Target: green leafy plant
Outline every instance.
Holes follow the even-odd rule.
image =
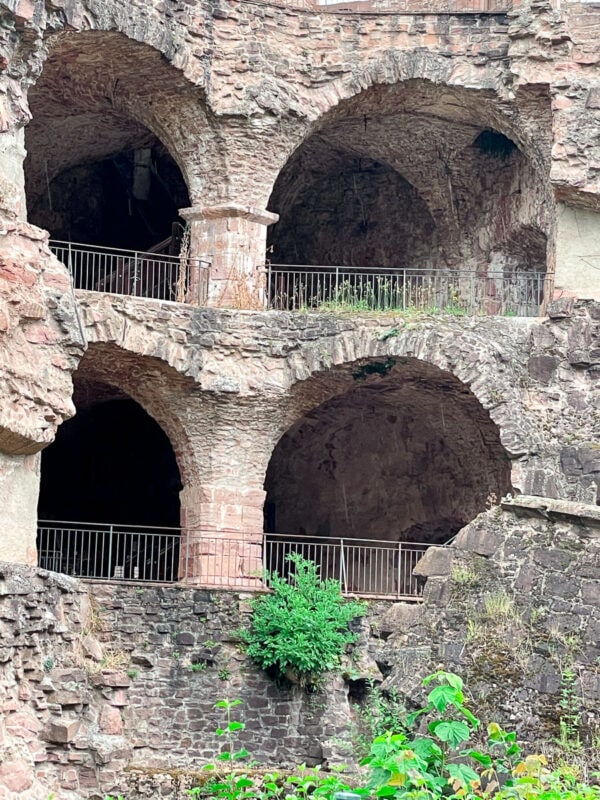
[[[251,791],[254,784],[253,780],[244,772],[238,774],[234,770],[224,774],[220,773],[218,778],[209,782],[204,786],[194,787],[186,792],[191,797],[207,796],[224,800],[239,800],[257,796]],[[243,747],[237,748],[235,742],[236,734],[245,729],[245,724],[233,718],[232,710],[243,703],[240,699],[223,699],[214,704],[215,709],[222,710],[225,716],[223,727],[218,727],[215,732],[217,736],[224,738],[225,744],[216,757],[216,761],[228,763],[232,768],[234,763],[249,758],[249,752]],[[204,766],[204,770],[217,772],[217,764],[211,763]]]
[[[568,769],[550,770],[544,755],[530,755],[523,758],[514,732],[507,732],[494,722],[484,732],[480,721],[469,708],[461,678],[452,673],[440,670],[424,679],[423,683],[428,692],[426,706],[405,716],[406,728],[400,732],[389,731],[373,740],[370,754],[361,763],[369,769],[366,786],[347,786],[340,771],[326,772],[300,764],[291,773],[267,772],[252,768],[247,751],[237,748],[235,737],[245,726],[233,718],[232,710],[240,704],[239,700],[223,700],[214,705],[225,712],[226,723],[216,734],[225,737],[226,743],[216,760],[222,764],[208,764],[205,769],[214,772],[214,780],[188,790],[188,797],[225,800],[330,800],[338,792],[350,792],[362,798],[404,800],[600,800],[600,787],[584,784],[576,772]],[[235,764],[243,760],[246,766],[240,770]]]
[[[458,797],[467,798],[482,796],[482,779],[486,784],[486,792],[497,791],[500,785],[500,775],[509,776],[520,754],[515,733],[508,733],[494,723],[488,727],[486,748],[482,750],[470,747],[470,740],[480,727],[480,720],[467,708],[461,677],[441,670],[423,680],[425,688],[435,684],[428,693],[426,705],[406,717],[407,726],[412,726],[423,718],[427,720],[426,733],[412,737],[405,733],[389,733],[375,739],[370,754],[362,763],[371,767],[371,777],[367,786],[377,797],[424,798]]]
[[[286,559],[293,571],[288,580],[275,573],[267,577],[272,593],[258,597],[251,603],[253,612],[250,627],[242,634],[249,656],[263,669],[273,671],[277,677],[285,676],[304,685],[315,684],[323,673],[338,668],[346,647],[356,639],[356,635],[349,630],[349,623],[366,612],[365,603],[344,600],[338,582],[331,579],[321,580],[317,565],[298,554],[291,554]]]
[[[233,720],[231,710],[243,703],[240,699],[229,700],[225,699],[219,701],[215,705],[215,709],[223,709],[226,716],[226,722],[224,727],[217,728],[215,732],[217,736],[225,737],[226,745],[224,749],[217,755],[217,760],[222,761],[232,761],[246,758],[250,755],[247,750],[243,748],[236,750],[234,746],[234,733],[245,730],[245,724],[238,720]]]
[[[373,681],[369,681],[361,704],[358,708],[359,729],[355,744],[360,759],[368,752],[372,740],[389,732],[394,733],[405,732],[406,728],[405,723],[407,714],[406,709],[395,688],[384,691]]]
[[[561,696],[560,703],[561,713],[559,723],[559,737],[557,742],[563,750],[569,753],[578,752],[582,749],[582,745],[580,729],[580,703],[576,689],[576,675],[572,667],[568,666],[562,669],[561,678]]]

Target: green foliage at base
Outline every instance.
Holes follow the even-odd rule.
[[[369,754],[361,763],[368,773],[348,784],[340,771],[325,772],[302,765],[289,772],[264,772],[255,768],[233,770],[188,791],[189,797],[222,800],[307,800],[311,797],[332,800],[337,792],[349,792],[358,799],[423,800],[600,800],[600,786],[585,785],[567,770],[549,770],[544,756],[534,755],[523,757],[514,732],[506,732],[497,723],[490,723],[483,734],[481,722],[468,707],[462,680],[455,674],[440,670],[423,680],[428,692],[426,705],[418,711],[402,715],[402,721],[391,720],[394,730],[405,728],[403,733],[387,732],[373,741]],[[232,725],[227,701],[220,702],[228,711],[228,725]],[[243,724],[237,723],[232,732],[243,730]],[[236,751],[231,740],[226,751]],[[215,764],[206,766],[214,774]]]
[[[349,630],[349,622],[366,613],[366,604],[354,601],[347,601],[342,597],[339,582],[330,579],[320,580],[317,565],[297,554],[291,554],[286,558],[293,574],[287,579],[275,574],[268,577],[272,593],[258,597],[251,602],[253,613],[250,628],[242,633],[248,654],[262,669],[274,671],[278,677],[286,676],[304,685],[316,683],[322,674],[337,669],[348,645],[356,640],[356,635]]]
[[[423,680],[428,692],[426,705],[418,711],[403,715],[402,723],[393,727],[405,729],[402,733],[387,732],[373,741],[369,754],[361,763],[368,773],[348,783],[341,770],[323,771],[303,765],[287,771],[268,771],[251,762],[249,753],[235,741],[245,727],[243,723],[233,718],[232,711],[241,701],[221,700],[214,706],[225,713],[225,724],[215,732],[225,743],[214,763],[205,766],[207,780],[187,791],[188,797],[206,800],[332,800],[337,793],[349,792],[360,800],[495,800],[600,800],[600,785],[585,784],[570,768],[551,770],[542,754],[523,757],[514,732],[506,732],[496,723],[489,724],[484,735],[481,722],[469,709],[461,678],[454,674],[440,670]]]

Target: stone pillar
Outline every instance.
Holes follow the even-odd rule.
[[[40,454],[28,455],[10,455],[0,452],[0,540],[1,544],[0,561],[30,564],[35,565],[37,560],[36,542],[37,520],[37,509],[40,475]]]
[[[0,172],[2,179],[0,186],[0,208],[7,212],[10,217],[23,221],[26,217],[25,181],[24,177],[23,164],[26,154],[24,143],[24,127],[7,130],[0,134]]]
[[[181,215],[190,225],[190,254],[193,259],[210,262],[207,289],[202,303],[211,306],[244,309],[262,309],[266,303],[264,271],[267,227],[278,221],[278,215],[267,211],[231,203],[207,207],[196,206],[179,211]],[[190,281],[190,294],[192,298],[202,298],[202,267],[194,266]]]
[[[600,213],[589,209],[572,207],[562,204],[557,205],[556,260],[554,283],[554,297],[559,298],[563,296],[600,300]]]
[[[260,587],[262,574],[263,512],[265,493],[263,489],[240,486],[204,485],[200,486],[186,486],[180,494],[182,539],[179,574],[180,580],[208,587],[215,587],[248,589]]]

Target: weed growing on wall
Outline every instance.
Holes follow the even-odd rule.
[[[374,739],[368,755],[361,763],[366,769],[366,775],[356,776],[350,785],[340,771],[327,772],[301,765],[292,770],[272,771],[262,769],[249,760],[249,753],[236,743],[237,734],[244,730],[244,724],[234,719],[233,709],[240,705],[241,700],[221,700],[214,706],[224,712],[225,722],[216,732],[225,742],[214,762],[205,766],[207,780],[186,791],[189,797],[210,800],[331,800],[338,792],[351,792],[360,798],[400,800],[600,800],[600,786],[582,783],[570,768],[551,770],[544,755],[523,756],[514,732],[508,732],[492,722],[483,734],[481,722],[468,707],[462,680],[455,674],[440,670],[424,679],[423,684],[428,690],[426,706],[405,716],[406,729],[396,734],[391,730]],[[125,800],[120,795],[104,800]]]
[[[348,645],[356,640],[356,635],[349,630],[349,623],[366,612],[366,604],[354,601],[346,601],[341,594],[339,582],[331,579],[321,580],[317,565],[297,554],[290,554],[286,560],[290,570],[289,579],[273,574],[268,578],[272,593],[258,597],[251,602],[253,613],[249,629],[241,633],[250,657],[263,669],[273,673],[277,678],[285,677],[304,686],[314,685],[324,673],[337,669]]]
[[[396,689],[392,688],[385,691],[373,681],[368,681],[364,698],[358,708],[359,729],[354,743],[358,757],[362,758],[368,753],[372,740],[389,732],[394,733],[405,732],[407,711]]]

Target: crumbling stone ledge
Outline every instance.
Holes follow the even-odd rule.
[[[501,502],[501,506],[504,510],[512,512],[521,517],[535,517],[547,519],[553,521],[566,521],[596,528],[600,528],[600,507],[589,504],[566,500],[524,495],[514,497],[506,497]]]

